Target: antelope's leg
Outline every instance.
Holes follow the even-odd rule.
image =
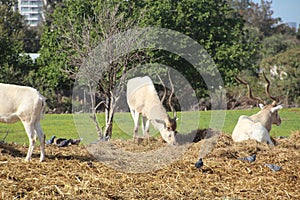
[[[150,120],[149,120],[145,117],[142,118],[143,133],[144,137],[145,137],[149,138],[150,136],[149,132]]]
[[[45,136],[43,132],[39,121],[37,121],[35,125],[35,132],[39,139],[40,143],[40,162],[44,161],[45,159]]]
[[[133,111],[133,115],[132,113],[133,117],[134,123],[134,131],[133,135],[134,134],[133,136],[134,142],[135,140],[138,136],[139,122],[139,113],[135,111]]]
[[[24,127],[29,139],[29,146],[26,158],[25,157],[25,161],[29,161],[31,158],[33,151],[36,140],[36,136],[34,131],[34,127],[33,124],[25,122],[26,121],[22,121]]]
[[[267,137],[267,142],[270,146],[274,146],[274,144],[271,139],[269,135],[268,133],[266,137]]]

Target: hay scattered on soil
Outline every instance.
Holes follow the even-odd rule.
[[[207,139],[200,151],[200,157],[203,158],[211,151],[217,140],[220,133],[211,129],[206,129],[202,130],[198,129],[187,134],[176,134],[176,140],[180,145],[172,146],[174,145],[168,145],[161,139],[158,140],[154,138],[139,138],[139,141],[135,143],[130,140],[125,141],[119,140],[108,142],[101,142],[87,146],[87,150],[98,160],[112,168],[123,172],[134,173],[145,173],[155,171],[166,167],[182,157],[185,153],[185,152],[193,142],[198,142],[203,139]]]
[[[292,134],[290,138],[284,139],[276,139],[277,146],[273,147],[252,140],[238,143],[234,143],[229,135],[222,133],[213,150],[204,157],[204,166],[200,169],[195,168],[194,164],[198,160],[201,147],[205,145],[205,139],[187,146],[181,155],[163,168],[145,173],[126,173],[108,166],[98,161],[88,153],[84,146],[72,146],[65,148],[59,148],[53,144],[46,147],[47,161],[39,164],[39,152],[37,147],[35,149],[32,161],[28,162],[24,161],[28,148],[24,146],[11,144],[0,144],[0,183],[1,199],[12,199],[16,198],[25,199],[188,199],[300,199],[300,131]],[[137,144],[130,141],[124,141],[118,140],[103,144],[127,152],[145,154],[160,149],[166,145],[161,139],[151,139]],[[248,156],[254,153],[257,155],[256,161],[252,163],[240,161],[235,158]],[[274,173],[264,163],[270,163],[280,165],[283,169]],[[135,168],[146,167],[149,162],[148,157],[143,157],[146,161]],[[96,147],[91,149],[100,154],[102,148]],[[112,159],[110,163],[115,164],[116,160]],[[161,155],[160,159],[168,159]],[[125,161],[122,166],[127,167]],[[142,156],[138,160],[142,162]]]

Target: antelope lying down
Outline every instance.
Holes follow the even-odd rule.
[[[260,106],[261,110],[257,113],[248,117],[244,115],[240,116],[238,121],[233,131],[232,136],[233,141],[237,142],[245,140],[252,139],[256,140],[259,142],[265,142],[272,146],[275,146],[271,139],[269,133],[271,129],[272,124],[276,124],[278,127],[281,123],[281,119],[278,114],[278,110],[282,109],[282,105],[278,105],[276,98],[271,96],[269,90],[270,82],[267,78],[263,72],[263,75],[267,83],[265,90],[268,97],[274,100],[273,103],[265,106],[261,103],[264,102],[259,98],[253,97],[251,89],[248,83],[242,80],[237,78],[238,82],[243,83],[241,84],[247,85],[249,98],[261,102]]]
[[[153,83],[151,79],[147,76],[143,77],[137,77],[129,80],[127,84],[127,102],[129,106],[132,117],[134,121],[134,138],[136,138],[138,134],[139,124],[139,115],[142,114],[142,127],[143,135],[149,137],[149,122],[151,122],[155,128],[159,130],[162,137],[167,143],[172,144],[176,143],[175,135],[176,125],[176,113],[173,119],[170,118],[162,104],[158,96]]]
[[[0,83],[0,122],[7,123],[14,123],[20,120],[24,127],[29,139],[29,147],[27,155],[25,160],[27,161],[31,159],[31,157],[36,140],[36,136],[38,136],[40,143],[40,161],[43,161],[45,158],[45,136],[43,132],[40,124],[40,120],[45,106],[45,98],[38,91],[33,88],[29,87]]]

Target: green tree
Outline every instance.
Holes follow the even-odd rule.
[[[39,51],[40,47],[40,38],[42,34],[43,26],[41,23],[39,26],[35,27],[25,27],[24,30],[24,36],[23,41],[24,45],[23,46],[23,50],[28,53],[36,53]]]
[[[281,99],[285,105],[290,105],[290,104],[299,106],[300,102],[300,47],[291,49],[268,58],[263,59],[261,63],[261,68],[265,71],[271,76],[272,84],[273,91],[276,91],[276,95],[283,97]]]
[[[7,0],[2,0],[0,3],[0,58],[0,82],[20,84],[26,84],[27,75],[34,67],[31,59],[23,54],[23,49],[24,27],[23,19],[21,15],[13,9],[17,1]]]
[[[285,24],[279,24],[281,20],[280,18],[273,18],[273,10],[271,9],[272,1],[265,0],[261,0],[260,3],[255,3],[249,0],[230,0],[229,3],[243,18],[245,21],[245,28],[249,34],[248,33],[248,37],[250,41],[256,38],[260,39],[256,41],[258,41],[260,45],[256,56],[255,63],[259,64],[262,59],[271,56],[273,56],[279,53],[286,51],[287,49],[295,47],[299,43],[295,36],[296,32],[287,25]]]
[[[296,46],[300,44],[300,41],[296,39],[296,37],[292,35],[282,34],[275,34],[273,35],[265,38],[262,42],[262,49],[260,54],[261,54],[263,59],[264,58],[275,56],[276,54],[284,52],[288,50],[289,49],[295,48]]]
[[[71,90],[72,83],[72,79],[70,79],[69,74],[64,71],[66,67],[69,58],[68,55],[60,50],[60,42],[59,44],[61,34],[59,30],[54,31],[51,27],[45,26],[40,42],[42,47],[39,52],[40,56],[37,60],[38,69],[35,73],[31,73],[30,75],[33,82],[32,84],[39,88],[48,99],[47,104],[50,109],[56,108],[57,112],[61,112],[70,111],[70,104],[67,102],[63,102],[61,98],[64,94],[63,95],[64,91],[68,91]]]
[[[236,12],[228,5],[226,1],[220,0],[196,0],[198,1],[190,0],[177,1],[173,0],[153,1],[147,0],[144,6],[147,11],[141,23],[145,26],[156,26],[175,30],[189,36],[198,42],[204,47],[215,62],[224,80],[228,84],[232,82],[235,74],[242,69],[253,69],[252,59],[255,54],[256,40],[248,41],[247,36],[248,33],[243,30],[244,22],[242,18],[236,15]],[[188,70],[188,63],[183,64],[180,60],[178,63],[169,63],[169,66],[175,66],[177,70],[181,71],[183,74]],[[198,80],[200,79],[190,78],[196,73],[191,73],[187,75],[190,76],[189,80]],[[177,59],[169,59],[172,61]]]
[[[264,37],[270,36],[274,33],[276,32],[276,24],[282,20],[279,18],[274,18],[272,17],[273,13],[274,13],[272,9],[271,10],[272,1],[265,0],[261,0],[260,3],[255,3],[251,1],[247,0],[230,0],[229,3],[244,19],[247,27],[255,27],[259,29],[261,39]]]

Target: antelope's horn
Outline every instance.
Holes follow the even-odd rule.
[[[170,76],[170,71],[168,71],[168,76],[170,83],[171,89],[171,93],[169,97],[169,105],[173,114],[173,118],[175,119],[177,118],[177,114],[176,111],[172,105],[172,97],[174,93],[174,86]]]
[[[254,97],[252,93],[252,90],[249,84],[245,81],[237,77],[234,78],[236,79],[238,83],[246,85],[248,90],[248,98],[252,100],[259,101],[260,103],[264,103],[265,102],[261,99],[257,97]]]
[[[160,81],[164,89],[164,93],[162,98],[161,99],[161,100],[162,105],[164,101],[166,96],[166,87],[164,83],[158,73],[156,71],[156,74]]]
[[[278,102],[278,98],[277,98],[273,96],[271,96],[270,91],[270,81],[269,80],[266,76],[264,72],[263,73],[264,79],[266,80],[267,84],[265,88],[265,92],[268,98],[269,98],[273,100],[277,103]]]

